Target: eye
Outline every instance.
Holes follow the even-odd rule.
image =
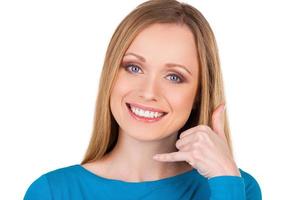
[[[135,73],[140,72],[138,71],[142,69],[138,66],[138,65],[130,63],[126,63],[128,64],[124,64],[123,66],[125,69],[127,71],[131,73]],[[184,78],[182,76],[175,73],[171,74],[169,74],[168,77],[174,77],[168,80],[170,80],[176,84],[178,84],[184,82]]]
[[[138,71],[140,68],[138,65],[132,64],[125,64],[124,66],[126,70],[130,72],[134,72],[134,73]]]
[[[176,77],[171,80],[177,80],[172,82],[181,83],[183,82],[183,78],[182,78],[176,74],[170,74],[169,77]]]

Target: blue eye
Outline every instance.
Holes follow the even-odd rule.
[[[127,70],[130,69],[134,69],[132,68],[137,69],[138,69],[139,71],[140,67],[134,64],[126,64],[125,67],[127,71],[134,72],[136,71],[137,73],[137,70],[132,71],[134,70]]]
[[[138,71],[142,69],[137,65],[133,64],[129,63],[131,64],[125,64],[124,67],[126,70],[127,71],[131,73],[134,73],[138,72],[140,72]],[[175,77],[168,80],[172,80],[170,81],[175,82],[177,84],[184,82],[184,78],[182,78],[182,76],[175,74],[170,74],[167,76],[171,77]]]
[[[176,78],[172,80],[176,80],[178,81],[174,81],[179,83],[184,82],[182,80],[178,75],[174,74],[170,74],[169,76],[171,77],[175,77]]]

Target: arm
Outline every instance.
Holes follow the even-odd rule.
[[[210,196],[210,200],[246,200],[245,190],[245,186],[243,178],[238,176],[219,176],[208,179],[208,183],[210,190],[211,195]]]
[[[260,187],[256,179],[246,172],[240,169],[240,174],[241,172],[242,177],[238,176],[219,176],[211,178],[208,179],[208,183],[210,190],[211,193],[210,200],[262,200],[262,196]]]

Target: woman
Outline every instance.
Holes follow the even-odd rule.
[[[190,5],[172,0],[152,0],[141,4],[126,17],[117,28],[109,44],[102,71],[97,100],[93,133],[85,157],[81,163],[51,171],[41,176],[30,185],[23,199],[205,199],[218,200],[231,199],[239,200],[248,199],[253,200],[261,199],[261,192],[257,181],[248,173],[238,168],[234,160],[227,117],[225,111],[225,100],[222,77],[214,35],[207,21],[199,11]]]

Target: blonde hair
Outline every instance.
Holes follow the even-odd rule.
[[[187,25],[193,33],[196,45],[199,65],[199,72],[198,91],[195,98],[194,105],[188,120],[178,133],[178,139],[180,133],[199,124],[210,126],[212,114],[218,105],[225,102],[224,89],[216,41],[212,30],[209,24],[202,14],[195,8],[185,3],[181,3],[175,0],[151,0],[138,5],[132,12],[128,14],[118,26],[113,35],[108,46],[102,70],[96,104],[92,134],[89,144],[81,164],[94,161],[99,159],[112,150],[116,144],[118,137],[118,125],[113,116],[110,110],[110,105],[109,101],[111,92],[124,54],[134,39],[141,30],[154,23],[172,23],[180,25]],[[224,129],[230,150],[233,157],[232,145],[229,126],[226,111],[225,113],[225,124]]]

